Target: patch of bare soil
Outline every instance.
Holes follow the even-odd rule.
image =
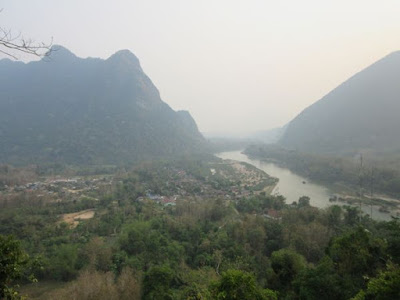
[[[94,209],[87,209],[89,210],[85,210],[78,212],[66,214],[65,213],[62,217],[62,221],[66,223],[71,227],[74,228],[78,225],[80,220],[85,220],[93,218],[95,213]]]

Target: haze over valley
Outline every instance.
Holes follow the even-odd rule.
[[[273,300],[324,299],[333,300],[400,299],[400,20],[400,3],[396,1],[337,1],[330,3],[315,0],[278,2],[274,1],[93,1],[50,2],[5,1],[0,8],[0,299],[165,300]]]

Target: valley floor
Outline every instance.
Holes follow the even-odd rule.
[[[400,257],[397,248],[400,227],[397,221],[387,222],[376,222],[365,216],[360,217],[355,208],[334,206],[322,210],[313,207],[304,199],[296,204],[286,204],[284,196],[270,195],[278,180],[249,164],[230,160],[192,158],[188,159],[144,163],[131,168],[125,168],[108,175],[40,177],[25,182],[21,179],[17,184],[7,184],[0,193],[0,245],[4,236],[12,234],[32,260],[25,272],[34,274],[40,283],[28,283],[29,276],[22,278],[20,292],[29,298],[45,300],[90,299],[178,299],[217,299],[242,292],[240,299],[276,300],[281,299],[350,299],[362,291],[369,292],[368,280],[378,280],[381,273],[399,272]]]

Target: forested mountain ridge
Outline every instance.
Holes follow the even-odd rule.
[[[400,110],[400,50],[387,56],[358,73],[329,93],[324,97],[307,108],[291,121],[285,133],[281,139],[280,144],[289,148],[307,152],[334,154],[342,154],[353,153],[365,150],[372,151],[394,151],[400,149],[400,120],[399,116]]]
[[[75,164],[118,163],[171,155],[198,152],[205,149],[205,142],[189,112],[176,112],[161,100],[159,92],[149,78],[143,71],[136,56],[127,50],[119,51],[106,60],[95,58],[82,59],[60,46],[54,46],[51,56],[40,61],[27,63],[15,62],[5,59],[0,61],[0,162],[5,163],[59,162]]]

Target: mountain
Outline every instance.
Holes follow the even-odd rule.
[[[253,138],[263,143],[270,144],[274,144],[278,143],[284,134],[288,125],[286,124],[285,126],[273,128],[268,130],[258,131],[253,134],[252,137]]]
[[[128,50],[121,50],[105,60],[94,58],[81,59],[63,47],[54,45],[51,57],[27,64],[6,59],[0,60],[0,163],[12,163],[16,164],[46,162],[58,162],[74,164],[98,164],[132,162],[137,160],[203,151],[205,147],[205,140],[198,130],[195,122],[187,111],[176,112],[161,100],[159,92],[143,71],[136,56]]]
[[[332,91],[324,97],[303,111],[294,119],[290,123],[279,143],[283,146],[305,152],[333,154],[350,154],[361,151],[380,152],[396,151],[400,149],[400,50],[387,56],[358,73]]]

